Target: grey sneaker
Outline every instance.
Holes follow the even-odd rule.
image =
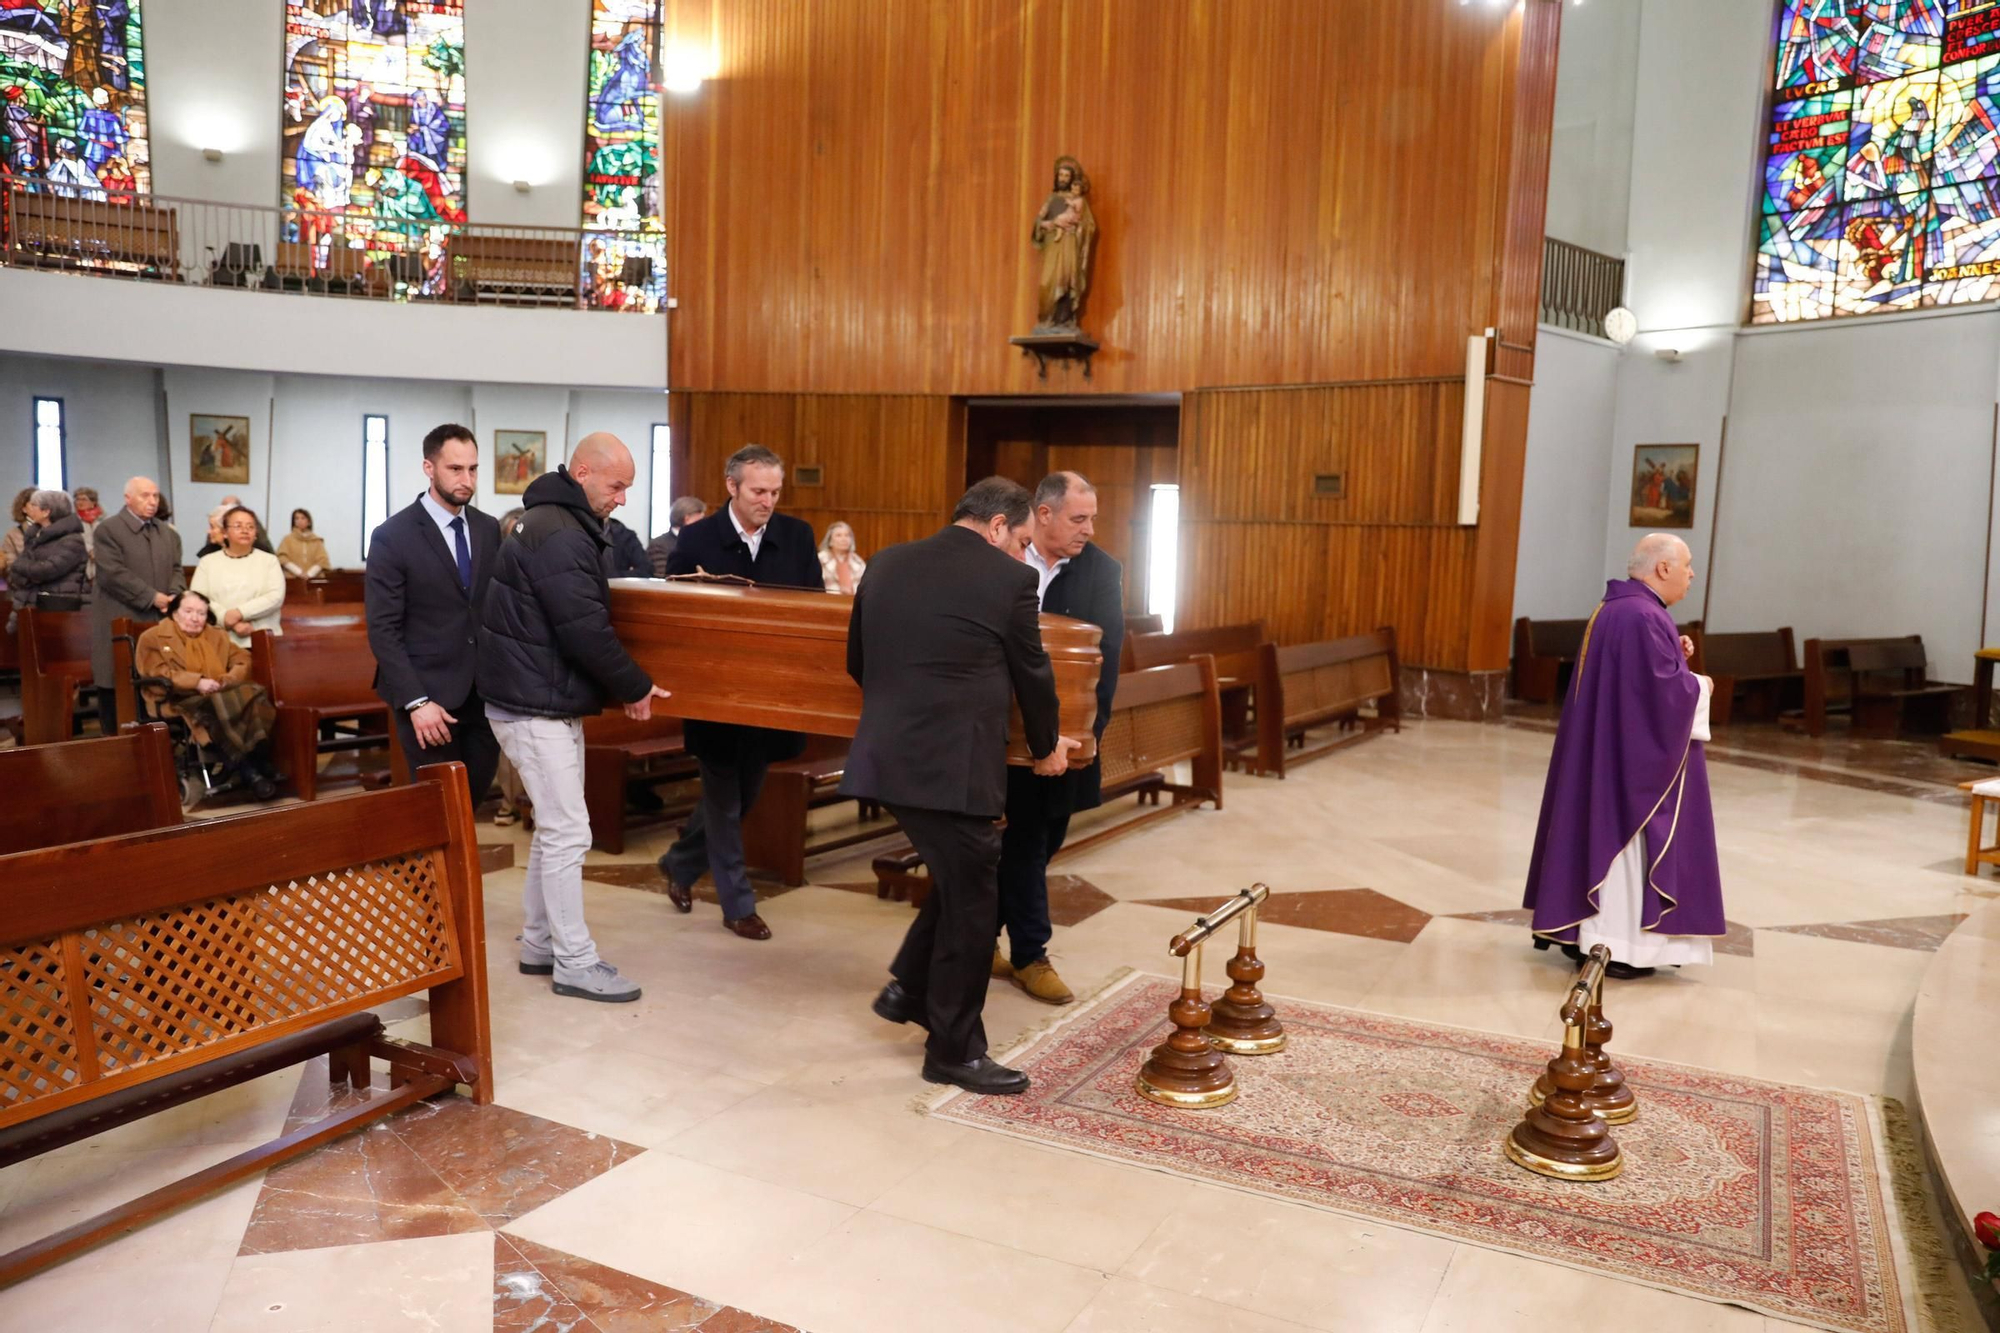
[[[553,970],[553,990],[554,994],[610,1003],[634,1002],[643,994],[639,985],[621,976],[613,965],[601,961],[587,969],[576,971],[556,965]]]
[[[552,975],[554,968],[553,955],[549,952],[537,950],[528,945],[522,937],[517,935],[516,940],[521,946],[519,954],[519,970],[522,975],[543,976]]]

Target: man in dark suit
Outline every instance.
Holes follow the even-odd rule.
[[[803,737],[791,732],[691,720],[683,726],[686,748],[699,762],[702,797],[675,844],[658,860],[675,907],[683,913],[692,911],[694,884],[705,868],[712,874],[726,927],[743,938],[766,941],[772,934],[758,912],[743,852],[741,819],[754,804],[771,763],[795,758],[803,749]],[[762,585],[823,591],[824,581],[810,524],[775,511],[784,479],[784,461],[772,451],[754,443],[739,450],[727,461],[725,479],[730,501],[721,511],[684,527],[668,560],[668,576],[702,572],[743,577]]]
[[[932,887],[890,968],[894,979],[874,1001],[877,1014],[893,1022],[915,1021],[929,1029],[923,1078],[987,1093],[1025,1092],[1027,1077],[989,1058],[981,1014],[989,979],[988,953],[997,927],[997,882],[1010,695],[1019,702],[1036,774],[1061,775],[1077,742],[1061,736],[1053,669],[1041,642],[1034,573],[1021,560],[1031,499],[1020,485],[998,477],[979,482],[959,501],[950,526],[931,538],[892,547],[880,553],[856,595],[848,635],[848,671],[863,690],[863,709],[840,788],[840,794],[874,800],[888,807],[931,871]]]
[[[445,423],[424,437],[422,466],[429,483],[423,495],[374,529],[366,557],[365,600],[369,644],[377,665],[374,687],[390,708],[399,745],[413,774],[419,765],[456,760],[465,764],[473,802],[481,800],[495,776],[500,752],[475,686],[479,624],[500,541],[498,521],[470,505],[477,488],[478,448],[470,429]]]
[[[1101,766],[1095,759],[1056,778],[1040,778],[1020,766],[1008,769],[1006,817],[999,868],[999,917],[1008,937],[1009,953],[994,955],[993,975],[1010,978],[1032,997],[1050,1004],[1069,1004],[1076,998],[1054,969],[1046,953],[1051,934],[1046,867],[1063,844],[1072,814],[1101,805]],[[1035,491],[1031,539],[1023,557],[1038,577],[1040,610],[1087,621],[1102,629],[1095,735],[1101,740],[1117,685],[1123,630],[1122,565],[1091,542],[1098,502],[1093,486],[1075,472],[1056,472],[1043,479]]]

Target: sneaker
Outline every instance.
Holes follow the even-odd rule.
[[[635,983],[621,976],[614,966],[601,961],[586,970],[576,971],[556,965],[553,970],[553,992],[558,995],[611,1003],[635,1002],[642,994],[641,988]]]
[[[519,816],[515,810],[504,807],[495,811],[491,822],[498,827],[505,827],[514,825],[518,820]]]
[[[1000,947],[996,946],[991,966],[991,976],[996,979],[1011,979],[1014,975],[1014,971],[1006,954]]]
[[[554,970],[554,959],[552,953],[535,949],[528,945],[521,936],[517,936],[515,941],[521,945],[519,953],[519,970],[522,975],[550,976]]]
[[[1032,997],[1049,1004],[1062,1005],[1072,1003],[1075,999],[1074,994],[1061,979],[1045,956],[1021,969],[1014,971],[1013,982]]]

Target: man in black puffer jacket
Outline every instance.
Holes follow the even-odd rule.
[[[536,823],[526,874],[520,971],[532,975],[552,975],[555,994],[611,1002],[637,1000],[641,989],[600,959],[584,920],[580,870],[592,840],[583,782],[585,749],[581,720],[616,702],[635,720],[649,719],[653,698],[667,696],[628,655],[612,630],[604,565],[606,517],[624,502],[635,473],[632,456],[616,437],[599,432],[580,440],[568,465],[533,481],[523,497],[525,511],[512,539],[502,545],[484,606],[476,684],[496,737],[533,803]]]

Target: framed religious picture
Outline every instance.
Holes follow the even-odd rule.
[[[250,421],[248,417],[202,414],[190,414],[191,482],[246,485],[250,480]]]
[[[1629,514],[1629,526],[1656,529],[1693,529],[1697,476],[1698,444],[1672,444],[1667,445],[1641,445],[1636,447]]]
[[[511,495],[524,493],[530,482],[547,470],[547,435],[542,431],[496,430],[494,434],[494,481],[496,494]]]

